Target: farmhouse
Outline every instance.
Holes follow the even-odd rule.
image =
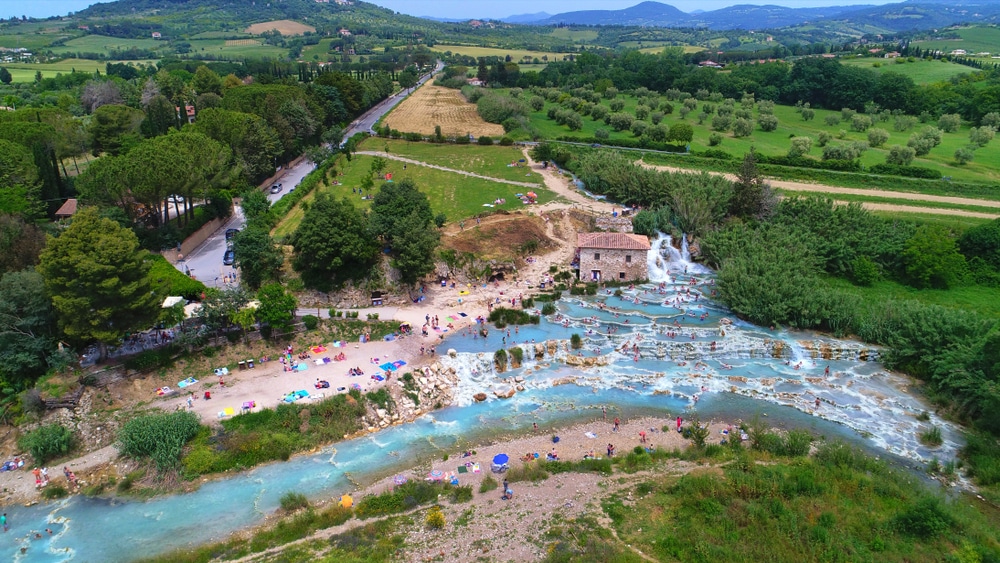
[[[629,281],[644,280],[648,278],[646,255],[651,247],[647,236],[624,233],[604,232],[578,234],[577,253],[581,280],[596,281],[610,280],[615,281]]]

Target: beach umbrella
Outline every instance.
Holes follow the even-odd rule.
[[[501,453],[496,455],[493,459],[493,464],[500,465],[507,464],[509,460],[508,454]]]
[[[443,479],[444,473],[440,470],[433,470],[428,473],[428,479],[436,481]]]
[[[397,485],[401,485],[406,484],[408,480],[405,476],[400,474],[401,475],[396,475],[393,480],[394,484]]]
[[[526,193],[527,197],[531,198],[532,199],[537,199],[537,195],[535,192],[531,191]]]
[[[350,508],[353,504],[353,498],[349,495],[340,496],[339,505],[345,508]]]

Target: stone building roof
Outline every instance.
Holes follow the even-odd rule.
[[[597,232],[595,233],[582,233],[578,234],[578,248],[612,249],[615,250],[635,250],[648,251],[651,247],[647,236],[626,233],[604,232]]]

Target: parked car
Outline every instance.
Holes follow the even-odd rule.
[[[270,193],[275,194],[276,194],[282,191],[282,184],[278,183],[273,185],[272,185],[270,189]]]
[[[223,264],[229,266],[233,265],[235,257],[234,250],[228,249],[224,255]]]
[[[184,197],[176,194],[172,194],[167,197],[167,202],[172,204],[176,203],[177,204],[184,204]]]
[[[236,234],[240,232],[240,229],[231,228],[226,230],[225,235],[225,239],[227,242],[232,240],[235,236]]]

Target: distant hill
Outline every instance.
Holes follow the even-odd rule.
[[[545,12],[538,12],[533,14],[522,14],[509,16],[500,20],[509,23],[521,24],[532,23],[550,18],[552,15]]]
[[[651,1],[644,2],[623,10],[591,10],[562,13],[541,20],[526,20],[518,22],[537,25],[607,25],[673,27],[703,27],[713,29],[773,29],[818,22],[843,22],[850,26],[872,26],[889,31],[936,28],[958,23],[990,23],[1000,21],[1000,0],[957,0],[954,4],[924,0],[908,0],[900,3],[877,6],[869,5],[837,6],[814,8],[793,8],[771,5],[756,5],[742,4],[711,11],[699,11],[688,14],[670,5]]]

